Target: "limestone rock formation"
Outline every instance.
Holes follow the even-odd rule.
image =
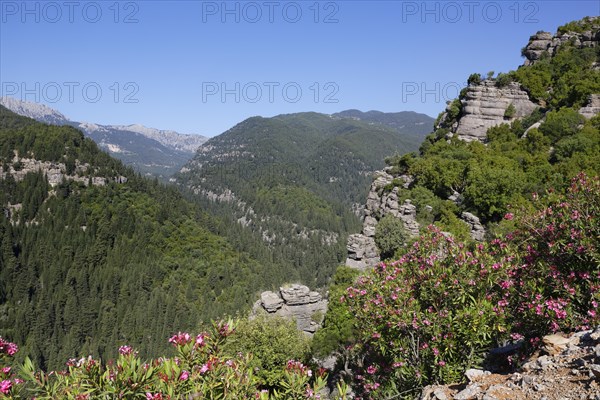
[[[563,44],[568,42],[572,42],[574,46],[579,48],[588,47],[596,47],[600,41],[600,17],[588,17],[577,23],[589,25],[589,29],[583,32],[560,32],[554,35],[548,32],[541,31],[530,37],[529,42],[523,50],[522,54],[526,58],[524,65],[531,65],[537,62],[546,54],[553,56],[556,52],[557,48]]]
[[[484,241],[485,237],[486,231],[484,227],[481,223],[478,217],[471,213],[467,212],[463,212],[461,215],[463,221],[465,221],[469,226],[470,230],[470,234],[473,239],[477,241]]]
[[[589,119],[600,113],[600,94],[592,94],[589,98],[587,104],[579,110],[579,113],[583,115],[585,118]]]
[[[71,174],[67,174],[67,168],[65,163],[45,161],[41,161],[33,158],[20,157],[15,154],[11,164],[8,165],[8,169],[5,171],[3,166],[0,166],[0,180],[4,177],[5,173],[9,173],[17,182],[22,181],[27,174],[41,171],[46,177],[50,186],[54,187],[61,183],[63,179],[80,182],[86,185],[90,183],[95,186],[104,186],[107,182],[107,178],[95,176],[87,176],[89,172],[93,173],[97,171],[89,171],[89,165],[87,164],[81,164],[77,159],[75,169]],[[118,183],[127,183],[127,178],[123,176],[113,177],[112,180]]]
[[[453,131],[461,140],[470,141],[476,140],[485,141],[487,130],[492,127],[505,123],[509,123],[516,119],[529,115],[538,106],[529,99],[527,92],[516,82],[512,82],[504,87],[497,87],[494,80],[485,80],[478,85],[472,85],[467,88],[466,95],[462,102],[462,114],[456,127]],[[511,104],[514,108],[514,113],[509,118],[505,113]]]
[[[263,292],[260,299],[254,304],[253,311],[253,315],[255,315],[263,310],[269,315],[277,316],[285,318],[293,318],[296,322],[298,330],[311,334],[315,332],[320,326],[320,318],[327,312],[327,301],[318,292],[312,291],[306,286],[297,284],[292,285],[280,288],[278,293],[270,291]]]
[[[345,264],[356,269],[364,270],[375,265],[381,261],[374,239],[377,223],[384,216],[390,214],[402,220],[405,229],[410,236],[417,236],[419,232],[419,225],[416,219],[416,207],[407,199],[401,204],[398,194],[399,186],[394,186],[391,191],[385,189],[394,182],[394,177],[386,171],[377,171],[368,196],[366,206],[364,211],[363,228],[361,233],[349,236],[347,244],[348,256]],[[402,186],[407,187],[413,179],[408,176],[402,176],[398,178],[403,182]]]

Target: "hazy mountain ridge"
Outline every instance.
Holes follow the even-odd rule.
[[[7,97],[1,97],[0,104],[17,114],[31,118],[41,122],[57,125],[70,125],[80,129],[95,141],[110,154],[120,159],[143,173],[166,177],[170,176],[180,168],[208,138],[200,135],[182,134],[174,131],[151,128],[138,124],[124,126],[120,125],[104,125],[93,123],[72,121],[59,112],[45,105],[29,102]]]

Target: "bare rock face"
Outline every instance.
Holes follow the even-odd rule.
[[[589,119],[600,113],[600,94],[591,94],[588,100],[587,104],[579,110],[579,113],[587,119]]]
[[[589,47],[596,47],[600,41],[600,17],[588,17],[577,23],[583,26],[583,24],[589,25],[587,30],[583,32],[560,32],[554,35],[548,32],[541,31],[530,37],[529,42],[523,50],[523,55],[526,59],[523,65],[533,65],[545,56],[543,55],[553,56],[561,45],[570,41],[576,47],[580,48]]]
[[[417,236],[419,232],[419,225],[416,219],[416,208],[408,199],[401,204],[398,196],[399,186],[393,187],[391,191],[385,189],[394,182],[394,177],[385,171],[377,171],[368,196],[364,212],[363,227],[361,234],[354,234],[349,236],[347,244],[348,255],[346,265],[357,269],[364,270],[374,266],[381,261],[379,251],[376,246],[374,238],[378,221],[386,215],[392,215],[402,220],[405,229],[410,236]],[[399,176],[403,187],[410,185],[412,178],[408,176]]]
[[[275,312],[283,306],[284,300],[280,296],[275,293],[271,291],[266,291],[261,294],[261,298],[260,303],[263,308],[268,312],[271,313]]]
[[[0,165],[0,179],[3,179],[6,173],[11,174],[15,181],[19,182],[23,180],[28,173],[42,172],[46,177],[51,187],[57,186],[65,179],[80,182],[86,185],[91,184],[95,186],[104,186],[107,182],[107,178],[95,176],[85,176],[89,171],[89,164],[81,164],[77,159],[74,173],[68,174],[66,164],[59,162],[41,161],[33,158],[19,157],[16,153],[6,172]],[[127,183],[127,178],[123,176],[118,176],[111,179],[118,183]]]
[[[349,236],[347,244],[348,256],[346,261],[346,265],[355,269],[364,270],[377,264],[380,260],[379,252],[376,246],[374,239],[363,234],[354,234]]]
[[[478,217],[471,213],[467,212],[463,212],[461,215],[463,221],[464,221],[469,225],[470,229],[470,234],[473,239],[477,241],[484,241],[485,237],[486,231],[484,227],[481,223]]]
[[[476,140],[485,141],[487,130],[492,127],[505,123],[509,123],[516,119],[529,115],[538,106],[530,100],[527,94],[518,83],[513,82],[504,87],[496,87],[494,80],[485,80],[479,85],[468,86],[465,98],[462,102],[462,115],[454,132],[460,140],[471,141]],[[511,104],[514,108],[514,112],[510,117],[506,117],[506,112]]]
[[[305,285],[294,284],[289,286],[280,288],[279,293],[268,291],[261,293],[261,299],[254,304],[253,311],[253,316],[262,310],[266,311],[270,315],[286,318],[295,319],[298,330],[311,334],[315,332],[320,326],[320,320],[327,310],[327,301],[318,292],[312,291]]]

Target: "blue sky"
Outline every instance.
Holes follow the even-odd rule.
[[[600,15],[600,1],[295,1],[34,1],[0,1],[0,94],[47,104],[75,120],[109,124],[142,124],[158,128],[214,136],[250,116],[312,111],[331,113],[351,108],[391,112],[410,110],[436,116],[464,85],[470,73],[504,72],[518,67],[522,62],[520,51],[531,35],[540,30],[555,32],[559,25],[589,15]]]

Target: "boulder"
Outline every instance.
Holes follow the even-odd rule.
[[[266,291],[261,294],[261,304],[264,309],[269,313],[274,312],[281,308],[284,304],[284,300],[275,293],[271,291]]]
[[[580,108],[579,113],[585,117],[586,119],[590,119],[600,113],[600,94],[594,94],[590,95],[586,104],[584,107]]]
[[[481,223],[478,217],[471,213],[467,212],[463,212],[461,215],[463,221],[465,221],[469,226],[470,230],[470,234],[473,239],[477,241],[483,241],[485,238],[486,231],[484,227]]]
[[[307,286],[298,284],[293,284],[289,286],[280,288],[279,293],[268,291],[263,292],[260,299],[254,305],[251,316],[254,316],[262,310],[269,315],[292,319],[296,321],[297,329],[310,334],[314,333],[320,326],[322,317],[327,311],[327,303],[318,292],[310,290]]]

